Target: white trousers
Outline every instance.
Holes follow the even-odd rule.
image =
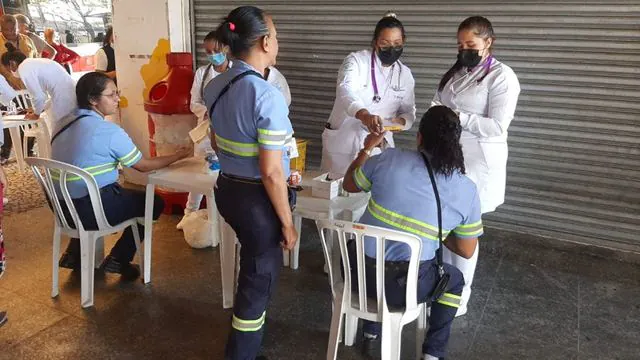
[[[471,294],[471,286],[473,282],[474,275],[476,268],[479,252],[479,247],[480,243],[479,240],[472,257],[469,260],[454,253],[446,247],[443,248],[443,261],[456,267],[462,272],[465,282],[462,294],[462,300],[456,316],[466,314],[468,302]]]

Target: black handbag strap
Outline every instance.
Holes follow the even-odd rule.
[[[86,114],[85,115],[81,115],[76,118],[67,124],[62,128],[53,136],[51,140],[51,144],[53,144],[53,141],[63,132],[68,129],[68,128],[79,120],[85,117],[86,117],[90,116]]]
[[[264,80],[263,76],[257,72],[253,70],[249,70],[247,71],[242,73],[236,76],[222,89],[217,98],[211,106],[209,110],[209,119],[213,119],[212,115],[215,107],[218,102],[222,97],[231,87],[234,84],[238,81],[247,76],[250,75],[256,76]]]
[[[420,151],[426,165],[432,185],[435,197],[437,208],[438,230],[438,234],[439,246],[436,252],[436,262],[440,275],[440,276],[444,275],[443,258],[443,247],[442,224],[442,211],[440,198],[435,179],[434,173],[432,167],[428,158],[424,153],[425,152]]]

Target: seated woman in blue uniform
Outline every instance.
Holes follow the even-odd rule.
[[[113,80],[103,73],[91,72],[80,78],[76,87],[76,95],[79,108],[63,119],[65,126],[52,137],[52,159],[64,162],[81,168],[92,174],[100,188],[102,203],[108,222],[114,225],[130,219],[145,216],[145,192],[122,188],[118,183],[118,164],[144,172],[162,168],[178,160],[190,156],[190,148],[173,155],[150,158],[145,158],[124,130],[116,124],[106,121],[105,116],[112,115],[118,110],[119,92]],[[127,228],[100,267],[106,272],[121,274],[124,279],[136,279],[140,274],[139,266],[131,264],[136,251],[132,228]],[[98,229],[86,186],[83,180],[70,178],[68,182],[68,188],[81,221],[87,230]],[[66,251],[60,259],[60,266],[75,270],[80,268],[80,244],[78,239],[71,239]],[[163,208],[163,200],[156,195],[154,204],[153,215],[154,220],[160,216]],[[139,225],[140,239],[143,239],[144,227]],[[72,221],[70,215],[66,214],[68,221]]]
[[[470,258],[473,254],[479,237],[483,231],[478,193],[475,184],[465,176],[464,160],[460,143],[461,127],[459,119],[451,109],[443,106],[435,106],[428,110],[421,121],[417,138],[417,150],[390,148],[375,156],[369,157],[372,150],[383,142],[384,134],[370,134],[366,139],[364,148],[350,166],[344,178],[343,187],[348,192],[371,192],[371,199],[360,223],[408,232],[419,236],[423,243],[418,282],[418,300],[423,303],[432,300],[429,329],[423,344],[423,360],[439,359],[445,356],[451,325],[459,305],[460,297],[464,284],[462,273],[457,268],[444,263],[444,270],[450,277],[444,293],[437,299],[433,297],[439,278],[435,252],[439,248],[437,210],[434,192],[424,156],[430,160],[441,201],[442,215],[442,230],[447,248],[465,258]],[[387,300],[390,306],[403,306],[407,282],[399,278],[406,277],[406,269],[397,271],[401,266],[386,266],[385,280],[399,280],[385,283]],[[376,350],[379,358],[381,324],[366,321],[363,327],[365,353],[375,356]],[[392,261],[396,264],[409,261],[410,249],[402,243],[387,242],[385,252],[385,261]],[[367,287],[372,297],[376,297],[376,286],[375,271],[367,271]],[[375,240],[365,239],[365,253],[367,258],[376,259]],[[366,261],[370,265],[376,262]]]

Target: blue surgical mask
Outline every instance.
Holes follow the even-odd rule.
[[[208,55],[208,58],[211,63],[215,66],[218,66],[223,64],[226,60],[226,54],[221,52],[220,53],[216,53]]]

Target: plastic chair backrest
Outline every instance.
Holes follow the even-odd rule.
[[[32,169],[34,175],[42,187],[55,213],[58,224],[67,230],[74,230],[85,231],[69,192],[67,184],[70,182],[83,181],[87,188],[97,225],[99,230],[105,230],[111,228],[106,218],[102,204],[99,187],[93,176],[82,169],[59,161],[47,159],[30,157],[25,160]],[[63,206],[66,206],[71,216],[76,227],[71,226],[64,215]],[[61,203],[58,193],[58,188],[65,203]],[[42,172],[38,169],[42,168]]]
[[[401,242],[409,246],[411,253],[408,267],[406,293],[406,301],[405,312],[418,308],[417,297],[417,282],[422,246],[422,240],[414,235],[385,228],[337,220],[318,220],[316,222],[321,238],[327,264],[332,264],[326,241],[327,230],[336,233],[342,261],[344,265],[344,276],[343,297],[345,304],[353,308],[352,294],[353,282],[351,271],[347,270],[352,267],[351,260],[348,255],[347,241],[352,239],[347,238],[346,234],[354,235],[357,258],[357,264],[353,264],[357,269],[358,306],[359,311],[369,313],[366,279],[366,271],[364,245],[365,237],[376,242],[376,275],[377,313],[380,317],[384,311],[389,311],[384,290],[385,276],[385,259],[379,254],[385,254],[386,240]],[[337,277],[341,274],[334,274],[333,266],[329,266],[329,275],[333,296],[337,296],[335,285],[339,283]]]
[[[33,103],[31,99],[31,96],[27,90],[18,90],[17,93],[16,101],[17,101],[19,107],[25,110],[32,109],[33,107]]]

